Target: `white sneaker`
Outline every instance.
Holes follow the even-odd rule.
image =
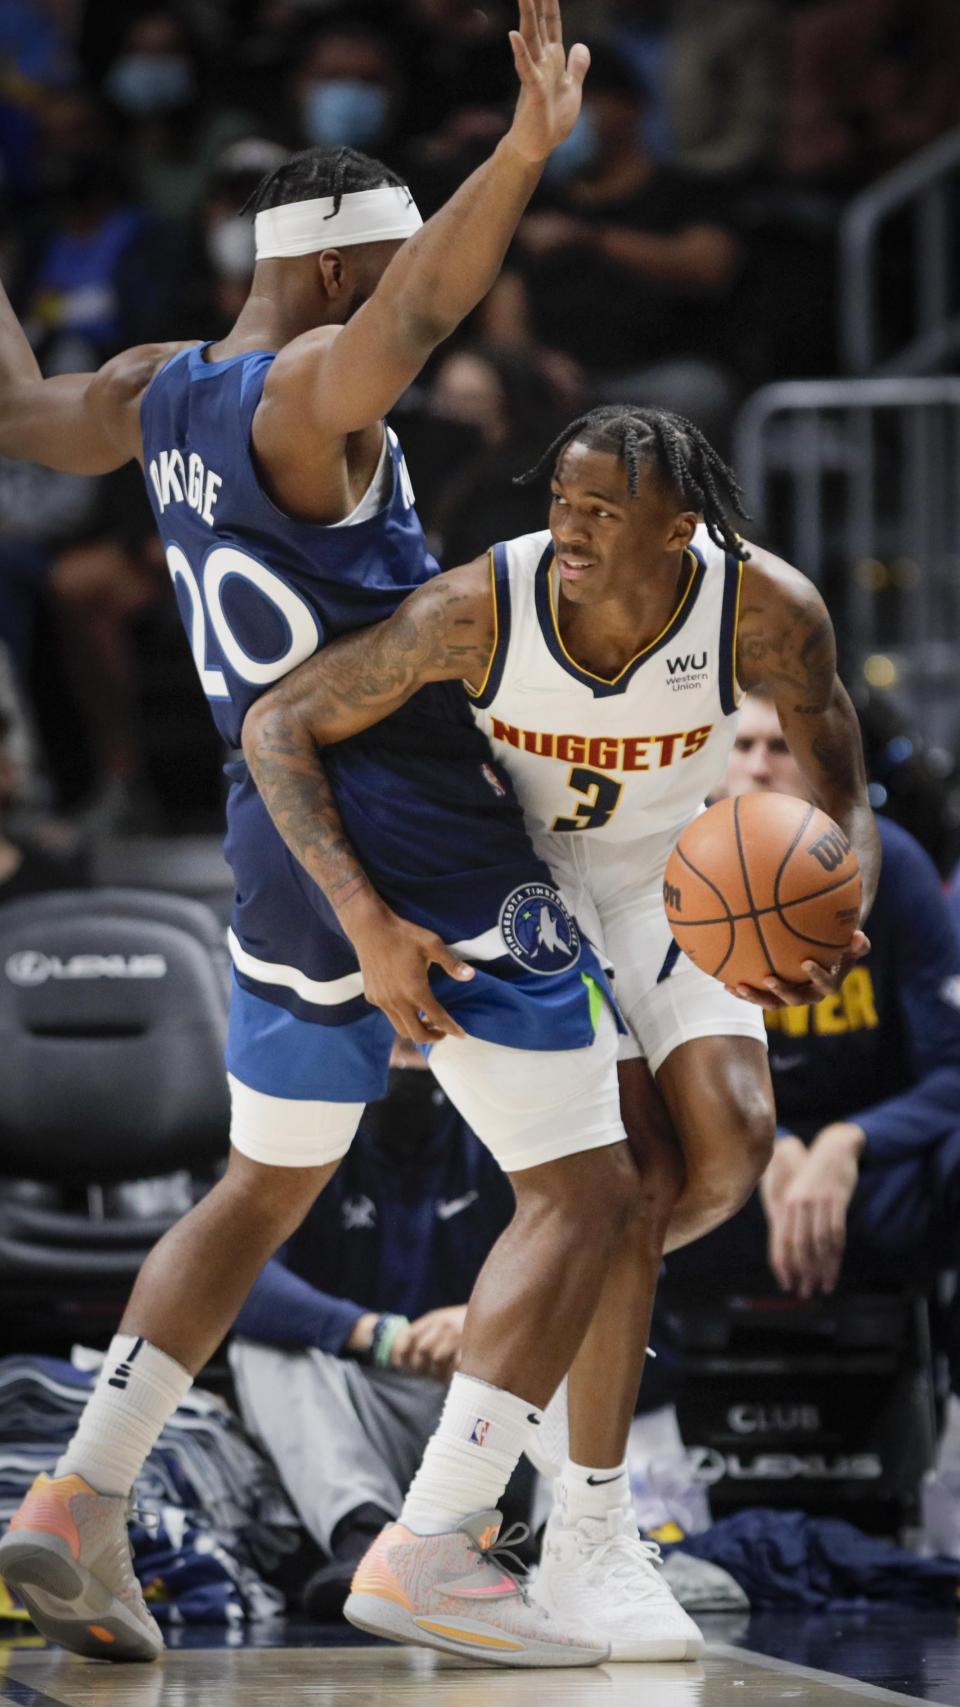
[[[659,1547],[640,1538],[631,1507],[624,1506],[607,1514],[606,1519],[584,1518],[568,1522],[557,1506],[551,1514],[544,1533],[541,1561],[531,1593],[550,1613],[592,1628],[598,1641],[609,1643],[611,1661],[679,1661],[697,1659],[704,1650],[704,1638],[694,1622],[680,1606],[659,1571]]]

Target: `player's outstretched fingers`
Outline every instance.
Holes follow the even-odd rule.
[[[536,0],[519,0],[519,33],[532,61],[537,62],[542,55],[544,44],[540,24],[539,6]]]
[[[541,32],[545,40],[551,44],[562,44],[562,20],[559,0],[541,0]]]

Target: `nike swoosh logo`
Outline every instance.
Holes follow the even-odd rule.
[[[455,1595],[459,1598],[485,1598],[502,1597],[506,1595],[515,1595],[517,1591],[517,1583],[504,1572],[499,1579],[476,1587],[470,1586],[461,1586],[454,1588],[447,1587],[444,1592]]]
[[[438,1202],[436,1206],[436,1213],[438,1218],[445,1221],[462,1212],[478,1199],[479,1192],[475,1189],[459,1198],[444,1202]]]
[[[587,1480],[587,1485],[594,1487],[606,1485],[620,1479],[624,1476],[624,1472],[621,1471],[612,1476],[604,1478],[599,1478],[592,1475],[588,1475]]]
[[[771,1050],[771,1062],[777,1071],[789,1071],[807,1064],[807,1057],[800,1053],[781,1055]]]
[[[533,1413],[528,1413],[527,1418],[528,1422],[536,1426],[540,1426],[541,1418]]]

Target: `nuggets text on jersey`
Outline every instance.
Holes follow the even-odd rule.
[[[704,747],[712,732],[713,725],[705,725],[690,731],[625,737],[554,734],[521,729],[492,716],[488,733],[492,738],[529,753],[569,764],[587,764],[591,769],[641,771],[669,766],[679,759],[688,759]]]

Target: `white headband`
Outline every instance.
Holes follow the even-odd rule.
[[[375,189],[343,193],[338,212],[334,214],[335,199],[331,196],[288,203],[257,213],[255,221],[256,259],[297,257],[327,249],[381,241],[405,239],[419,229],[423,222],[409,191],[403,186],[386,185]]]

